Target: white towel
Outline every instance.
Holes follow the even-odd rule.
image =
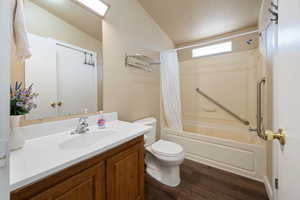
[[[14,36],[13,38],[15,43],[16,51],[16,55],[20,60],[24,60],[32,56],[28,38],[28,34],[25,21],[24,9],[23,0],[13,0],[12,3],[13,18],[13,24],[12,22],[13,28],[13,32]]]

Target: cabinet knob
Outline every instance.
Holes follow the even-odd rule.
[[[61,107],[63,103],[62,102],[58,102],[57,104],[60,108]]]
[[[54,102],[49,105],[53,108],[55,108],[57,104]]]

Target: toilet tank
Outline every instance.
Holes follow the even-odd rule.
[[[151,130],[146,133],[144,139],[145,137],[145,146],[147,146],[153,144],[156,140],[156,128],[157,120],[155,118],[151,117],[152,118],[147,118],[135,121],[134,123],[138,123],[146,126],[150,126],[152,127]]]

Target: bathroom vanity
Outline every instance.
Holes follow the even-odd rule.
[[[143,134],[149,130],[149,127],[139,125],[116,120],[108,123],[108,128],[97,132],[93,132],[95,127],[91,127],[91,133],[87,133],[83,135],[72,135],[68,132],[59,133],[29,140],[23,149],[13,152],[11,156],[11,200],[72,200],[76,199],[81,200],[144,200],[144,139]]]

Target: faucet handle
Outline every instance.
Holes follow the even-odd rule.
[[[88,117],[83,117],[79,118],[79,124],[86,126],[88,126],[88,122],[87,121]]]
[[[80,117],[78,121],[81,122],[81,121],[85,121],[89,118],[87,117]]]

